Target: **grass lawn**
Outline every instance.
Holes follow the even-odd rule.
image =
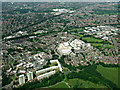
[[[95,47],[104,48],[104,49],[109,48],[113,48],[113,45],[106,44],[98,43],[92,43],[91,45]]]
[[[103,67],[102,65],[98,65],[96,70],[105,78],[111,81],[115,84],[118,85],[118,68],[112,67]]]
[[[79,89],[80,88],[107,88],[103,85],[95,84],[89,81],[85,81],[81,79],[75,78],[74,79],[70,79],[67,81],[66,81],[71,87],[72,88],[77,85]]]
[[[84,35],[76,33],[73,35],[76,35],[80,37],[83,37]]]
[[[96,43],[100,43],[104,41],[103,40],[94,38],[92,37],[83,37],[82,40],[90,43],[92,42]]]
[[[76,35],[80,37],[83,41],[87,43],[91,43],[92,46],[98,48],[99,49],[103,49],[101,48],[105,49],[108,48],[109,49],[113,48],[113,45],[110,45],[108,41],[104,41],[104,40],[92,37],[88,36],[86,37],[83,35],[77,33],[73,34]],[[79,39],[79,38],[78,37],[78,39]]]
[[[68,87],[64,82],[60,82],[60,83],[50,86],[49,88],[68,88]]]

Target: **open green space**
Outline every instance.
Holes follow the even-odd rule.
[[[118,14],[118,10],[104,10],[100,9],[96,9],[92,11],[95,11],[90,13],[92,14],[103,15],[105,14],[112,15],[117,15]]]
[[[68,87],[65,83],[61,82],[59,83],[49,87],[50,88],[68,88]]]
[[[70,88],[108,88],[106,86],[98,84],[92,83],[93,82],[83,80],[78,78],[73,78],[75,79],[70,79],[66,82],[72,87]]]
[[[73,35],[76,35],[80,37],[83,37],[84,35],[76,33]]]
[[[96,70],[98,65],[94,64],[93,65],[89,65],[89,66],[84,68],[82,71],[76,72],[72,72],[68,74],[67,75],[67,79],[72,79],[77,78],[87,81],[89,81],[95,84],[98,84],[106,86],[108,88],[117,88],[118,86],[110,80],[104,77]]]
[[[113,48],[113,45],[106,44],[96,43],[95,43],[90,44],[94,47],[99,48],[97,49],[101,49],[104,48],[102,49],[108,48],[109,49]]]
[[[68,85],[72,88],[108,88],[106,86],[99,84],[91,83],[93,82],[83,80],[78,78],[73,78],[75,79],[69,79],[65,82],[69,84]],[[59,83],[49,87],[50,88],[68,88],[68,86],[63,82],[61,82]]]
[[[101,50],[108,48],[106,49],[112,49],[113,48],[113,44],[112,46],[108,41],[101,40],[103,39],[96,38],[92,36],[89,36],[88,34],[88,36],[76,33],[73,35],[76,35],[80,37],[80,39],[87,43],[91,43],[92,46]]]
[[[86,42],[93,43],[94,42],[95,43],[99,43],[103,42],[103,40],[94,38],[92,37],[83,37],[82,40]]]
[[[109,44],[109,42],[107,41],[105,41],[99,38],[96,38],[90,35],[85,35],[76,33],[73,35],[76,35],[80,37],[81,37],[82,40],[87,43],[102,43]]]
[[[84,68],[84,70],[77,73],[78,72],[74,72],[70,73],[66,76],[66,79],[61,82],[60,82],[57,84],[50,86],[52,88],[68,88],[68,86],[64,83],[68,83],[68,85],[72,88],[105,88],[116,87],[115,84],[118,86],[118,68],[116,67],[103,67],[103,66],[99,64],[100,65],[95,65],[95,64]]]
[[[102,65],[98,65],[96,70],[105,78],[111,81],[117,85],[118,85],[118,68],[116,67],[103,67]]]
[[[75,34],[79,34],[77,32],[83,31],[84,29],[84,27],[80,27],[82,28],[68,28],[68,31],[75,32]]]
[[[103,66],[99,64],[99,65],[94,64],[83,68],[83,70],[78,72],[72,71],[74,72],[69,72],[68,74],[64,74],[59,72],[54,75],[52,75],[52,76],[48,78],[44,78],[41,82],[39,81],[32,82],[24,84],[24,85],[19,87],[20,89],[23,88],[43,88],[41,87],[46,88],[52,88],[50,89],[59,88],[70,88],[68,87],[73,88],[116,88],[118,87],[117,82],[118,84],[118,71],[117,67],[103,67]]]

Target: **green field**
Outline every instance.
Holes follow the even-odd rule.
[[[80,37],[83,37],[84,35],[76,33],[73,35],[76,35]]]
[[[75,79],[69,79],[68,81],[64,81],[66,82],[66,84],[67,82],[71,89],[72,88],[76,88],[74,87],[81,88],[106,88],[106,86],[98,84],[95,84],[89,81],[81,80],[83,79],[73,78]],[[60,83],[53,85],[47,88],[68,88],[68,87],[64,82],[60,82]]]
[[[69,31],[73,31],[77,32],[85,30],[83,28],[79,28],[71,29],[70,27]],[[79,33],[74,33],[77,34]]]
[[[82,40],[87,42],[91,43],[95,42],[93,43],[99,43],[103,42],[103,40],[94,38],[92,37],[83,37]]]
[[[80,74],[73,72],[75,73],[71,73],[68,77],[67,75],[63,81],[49,87],[50,88],[104,88],[117,87],[118,85],[118,68],[116,67],[103,67],[103,66],[99,64],[100,65],[95,65],[95,64],[91,66],[85,68],[84,71],[79,73]],[[73,78],[71,77],[74,76]],[[115,84],[117,85],[114,85]]]
[[[111,81],[117,85],[118,85],[118,68],[112,67],[103,67],[102,65],[98,65],[96,70],[105,78]]]
[[[64,82],[60,82],[60,83],[50,86],[49,88],[68,88],[68,87]]]
[[[85,81],[81,79],[75,78],[73,79],[69,79],[67,82],[71,87],[72,88],[76,86],[78,87],[76,88],[107,88],[103,85],[97,84],[95,84],[89,81]]]
[[[87,37],[83,35],[77,33],[73,34],[76,35],[80,37],[79,39],[82,38],[80,39],[87,43],[91,43],[92,46],[97,48],[101,50],[104,49],[109,48],[107,49],[112,49],[113,47],[113,45],[109,45],[111,44],[107,41],[105,41],[101,39],[88,36]]]
[[[108,49],[111,48],[109,49],[113,48],[113,45],[106,44],[98,43],[92,43],[91,45],[97,48],[101,49],[102,48],[106,49],[107,47]]]
[[[104,40],[92,37],[88,36],[86,37],[83,35],[77,33],[73,34],[76,35],[83,38],[81,39],[87,43],[100,43],[104,42]]]

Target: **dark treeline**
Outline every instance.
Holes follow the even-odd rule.
[[[100,62],[98,63],[104,67],[119,67],[119,64],[106,64],[102,62]]]
[[[7,75],[6,75],[4,70],[2,70],[2,86],[4,86],[10,84],[10,82],[12,81],[9,76],[8,78]]]

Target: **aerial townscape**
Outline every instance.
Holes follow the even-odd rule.
[[[81,88],[120,88],[118,67],[119,69],[119,53],[118,55],[119,49],[119,21],[118,12],[119,2],[2,2],[2,50],[1,54],[2,58],[2,64],[0,67],[2,70],[0,78],[0,84],[2,84],[2,87],[0,87],[3,90],[19,89],[21,90],[41,88],[49,89],[58,88],[74,88],[72,89]]]

